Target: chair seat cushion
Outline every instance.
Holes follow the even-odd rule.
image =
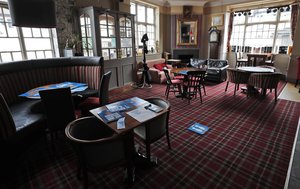
[[[183,80],[184,78],[184,76],[182,75],[178,75],[174,76],[174,80],[175,79]]]
[[[167,65],[164,63],[160,63],[162,64],[154,64],[153,67],[161,71],[163,71],[163,68]]]
[[[171,80],[173,84],[178,84],[182,83],[182,81],[177,79],[172,79],[174,80]]]
[[[16,126],[16,130],[19,131],[27,127],[30,127],[36,124],[43,123],[46,119],[46,118],[42,113],[42,108],[41,101],[39,100],[25,100],[14,104],[9,107],[14,121]]]

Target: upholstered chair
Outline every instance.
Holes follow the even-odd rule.
[[[169,102],[167,100],[160,98],[149,98],[144,100],[148,101],[150,103],[154,104],[163,108],[167,110],[166,112],[159,116],[145,123],[145,124],[134,129],[135,136],[142,140],[145,144],[146,148],[146,152],[147,160],[151,162],[151,144],[155,142],[164,136],[166,136],[167,141],[169,149],[171,149],[171,146],[169,134],[169,115],[171,107]]]
[[[89,112],[89,110],[102,106],[108,104],[109,100],[109,85],[110,79],[112,72],[110,71],[103,75],[101,79],[100,84],[98,95],[98,97],[89,97],[79,104],[78,108],[81,110],[81,114],[84,116],[90,115]]]
[[[78,175],[79,179],[83,173],[84,183],[84,188],[88,188],[88,172],[103,171],[107,171],[112,168],[119,167],[123,167],[127,168],[128,181],[133,182],[134,178],[133,159],[130,146],[128,146],[129,135],[117,135],[95,117],[84,117],[79,119],[75,120],[68,124],[65,130],[65,133],[69,142],[71,143],[77,155],[78,159]]]
[[[255,73],[251,74],[249,79],[248,81],[248,85],[256,87],[262,89],[262,91],[261,92],[264,97],[266,95],[267,89],[270,89],[270,93],[271,92],[273,88],[275,91],[275,103],[277,100],[277,87],[279,82],[282,75],[281,73],[276,72],[274,73]]]
[[[234,83],[234,95],[236,95],[236,91],[239,90],[239,85],[242,84],[247,84],[250,74],[251,73],[243,71],[233,68],[227,68],[227,83],[226,85],[225,92],[227,91],[229,83]]]

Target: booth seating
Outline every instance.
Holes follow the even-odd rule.
[[[19,138],[27,138],[23,136],[31,133],[32,129],[37,128],[37,124],[44,128],[45,121],[45,117],[42,112],[42,108],[40,100],[28,99],[17,96],[37,87],[67,81],[85,83],[87,84],[89,88],[98,90],[100,79],[103,73],[103,57],[70,57],[68,58],[60,58],[42,59],[18,61],[5,63],[0,63],[0,90],[7,104],[15,125],[17,135],[24,135]],[[7,136],[4,141],[9,141],[11,137],[16,137],[14,136]],[[2,129],[0,131],[5,130],[5,125],[1,125]],[[4,139],[0,138],[1,146]],[[17,139],[13,140],[17,142]]]
[[[151,76],[152,80],[152,83],[166,83],[167,80],[163,70],[164,67],[166,66],[169,71],[169,74],[172,67],[172,65],[169,65],[165,63],[165,59],[161,58],[160,59],[148,60],[146,61],[147,65],[149,68],[149,72]]]

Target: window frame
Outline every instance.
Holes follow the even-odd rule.
[[[230,44],[232,51],[237,52],[241,52],[252,53],[255,46],[247,46],[246,44],[246,40],[249,39],[246,34],[247,32],[247,27],[256,26],[261,25],[259,24],[266,25],[275,25],[273,41],[272,40],[271,51],[268,47],[270,46],[260,46],[260,53],[279,53],[280,49],[280,46],[276,45],[277,38],[278,34],[278,26],[283,23],[284,24],[290,24],[290,20],[288,19],[284,20],[280,20],[282,12],[278,10],[276,13],[276,17],[275,21],[269,21],[261,22],[263,21],[253,22],[249,22],[249,18],[248,15],[244,16],[245,15],[240,15],[245,17],[244,22],[240,22],[235,24],[233,22],[233,27],[237,26],[240,27],[244,27],[244,31],[242,32],[234,32],[234,27],[231,37],[230,42],[231,40],[231,44]],[[233,46],[233,41],[237,40],[238,38],[233,36],[238,36],[241,35],[243,37],[238,39],[243,41],[241,46],[237,41]],[[290,45],[287,46],[292,46],[293,44],[292,40]],[[266,12],[266,9],[262,8],[261,10],[265,10]],[[253,9],[255,10],[259,10],[261,9]],[[239,17],[238,15],[235,17]],[[269,29],[268,32],[270,31]],[[260,38],[255,38],[258,39]],[[266,52],[261,52],[264,51]]]
[[[135,30],[135,41],[137,52],[139,56],[142,52],[143,47],[142,46],[141,39],[144,34],[147,33],[149,40],[147,43],[149,53],[159,53],[156,50],[157,43],[159,36],[158,30],[159,28],[159,7],[158,7],[154,5],[144,3],[136,1],[132,1],[131,0],[130,5],[131,7],[134,3],[135,5],[135,13],[132,12],[130,13],[135,15],[135,26],[134,24]],[[137,17],[138,11],[138,6],[144,6],[145,8],[145,12],[144,17],[145,21],[143,22],[139,22]],[[147,14],[148,8],[154,9],[153,10],[153,23],[148,23]],[[139,30],[139,26],[143,26],[144,29],[145,27],[145,32]],[[148,32],[148,28],[153,28],[153,30],[149,31]],[[154,41],[151,43],[152,39]],[[153,34],[153,39],[152,37]]]
[[[32,31],[37,29],[40,33],[42,35],[38,37],[33,35],[33,32],[31,37],[26,37],[23,32],[23,28],[27,28],[28,27],[23,27],[9,26],[15,28],[17,35],[12,37],[9,36],[8,31],[8,25],[13,23],[11,22],[11,16],[9,12],[10,20],[10,21],[5,21],[4,9],[6,9],[9,11],[8,3],[5,1],[0,1],[0,9],[2,9],[0,16],[1,16],[3,20],[4,21],[0,23],[3,24],[6,31],[6,36],[0,36],[0,38],[7,39],[9,39],[14,38],[18,40],[20,49],[16,51],[8,50],[10,51],[0,51],[0,63],[7,62],[7,60],[3,61],[3,55],[5,54],[9,54],[10,56],[9,61],[13,61],[26,60],[28,59],[28,53],[34,53],[35,58],[31,57],[31,59],[44,59],[49,58],[56,57],[58,50],[57,42],[55,43],[54,39],[56,38],[56,34],[55,29],[43,28],[28,28]],[[50,49],[34,50],[28,50],[26,49],[26,45],[25,43],[26,39],[48,39],[50,44]],[[49,34],[49,36],[44,38],[42,30],[44,29],[48,30]],[[20,59],[13,56],[14,53],[20,53]],[[40,52],[41,53],[43,54],[43,58],[39,57]],[[50,51],[51,55],[51,57],[46,53]]]

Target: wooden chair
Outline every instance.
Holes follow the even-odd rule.
[[[247,84],[250,74],[251,73],[242,71],[232,68],[227,68],[227,82],[225,90],[225,92],[227,91],[229,83],[230,82],[235,84],[234,91],[234,95],[236,95],[236,91],[239,90],[239,84]]]
[[[171,145],[169,135],[169,115],[171,107],[169,102],[168,101],[161,98],[149,98],[144,100],[148,101],[150,103],[154,104],[163,108],[167,110],[168,111],[164,113],[158,117],[147,122],[145,124],[134,129],[135,136],[136,136],[144,142],[146,146],[146,152],[147,160],[151,162],[151,147],[150,145],[158,140],[164,136],[166,136],[167,141],[169,149],[171,149]]]
[[[84,188],[88,188],[88,172],[103,171],[113,168],[121,166],[127,168],[127,175],[130,182],[134,182],[134,172],[132,158],[133,160],[132,154],[128,145],[128,135],[117,135],[95,117],[85,117],[75,120],[68,124],[65,130],[65,134],[68,140],[72,145],[77,155],[79,160],[78,167],[78,175],[79,179],[83,173],[84,183]]]
[[[79,104],[78,108],[81,110],[81,114],[84,116],[90,115],[89,112],[89,110],[102,106],[108,104],[109,100],[109,86],[110,78],[112,73],[113,72],[109,71],[102,76],[98,93],[99,96],[97,97],[89,97]]]
[[[248,81],[248,85],[253,86],[257,88],[261,88],[262,90],[261,92],[263,96],[265,96],[268,88],[271,92],[273,88],[274,90],[275,88],[275,103],[277,100],[277,86],[279,82],[282,75],[281,73],[254,73],[252,74],[251,74],[249,79]]]
[[[182,80],[180,79],[171,79],[170,74],[169,76],[169,71],[167,69],[163,69],[164,72],[167,80],[166,83],[167,85],[165,93],[166,99],[168,99],[169,93],[169,92],[173,92],[175,96],[176,92],[178,92],[180,94],[182,94],[181,89]]]
[[[52,149],[55,150],[54,145],[54,137],[57,137],[58,133],[64,131],[68,123],[76,119],[72,96],[70,88],[59,88],[57,89],[43,90],[39,91],[45,115],[46,115],[47,123],[47,127],[50,134]]]
[[[189,105],[192,98],[193,97],[197,98],[197,94],[199,93],[201,102],[202,104],[202,97],[201,88],[203,88],[205,93],[206,93],[204,85],[204,80],[206,72],[207,71],[188,71],[187,74],[187,81],[183,84],[184,90],[183,88],[184,93],[182,96],[186,97],[188,100]]]

